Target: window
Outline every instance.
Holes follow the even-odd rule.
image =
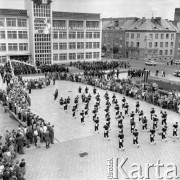
[[[100,53],[98,52],[94,52],[93,54],[93,58],[96,59],[100,57]]]
[[[16,19],[14,18],[7,18],[6,20],[8,28],[9,27],[16,27]]]
[[[95,49],[100,48],[100,43],[98,42],[93,42],[93,48]]]
[[[152,41],[153,37],[153,34],[150,34],[150,38]]]
[[[17,32],[15,31],[9,31],[7,32],[8,36],[8,39],[17,39]]]
[[[53,43],[53,50],[58,50],[58,43]]]
[[[138,38],[140,38],[140,34],[138,32],[137,37]]]
[[[67,33],[65,32],[59,32],[59,39],[67,39]]]
[[[168,50],[165,50],[165,55],[168,55]]]
[[[163,42],[160,42],[160,47],[163,47]]]
[[[4,18],[0,18],[0,27],[3,27],[4,25]]]
[[[70,42],[69,45],[69,49],[76,49],[76,43],[74,42]]]
[[[130,42],[126,41],[126,47],[129,47],[129,43]]]
[[[173,50],[170,50],[170,55],[173,55]]]
[[[166,34],[166,39],[169,39],[169,34]]]
[[[54,39],[58,39],[58,32],[53,32],[53,37]]]
[[[60,61],[67,60],[67,54],[65,53],[61,54],[59,54],[59,59]]]
[[[28,39],[27,32],[28,31],[19,31],[18,34],[19,39]]]
[[[67,43],[59,43],[59,49],[62,50],[66,50],[67,48]]]
[[[99,28],[99,21],[86,21],[86,28]]]
[[[53,54],[53,61],[58,61],[58,54]]]
[[[27,20],[25,19],[17,19],[18,23],[18,27],[27,27]]]
[[[158,47],[158,42],[155,42],[154,45],[154,47]]]
[[[86,38],[91,39],[92,37],[92,32],[86,32]]]
[[[76,53],[69,53],[69,60],[75,60],[76,58]]]
[[[166,42],[165,45],[165,47],[168,47],[168,42]]]
[[[134,42],[131,42],[131,47],[134,47]]]
[[[131,39],[134,39],[134,33],[131,33]]]
[[[53,27],[57,28],[61,28],[65,29],[66,27],[66,21],[64,20],[53,20]]]
[[[28,43],[20,43],[19,46],[19,51],[28,51]]]
[[[0,63],[6,63],[7,61],[7,60],[6,56],[0,56]]]
[[[171,42],[171,46],[173,49],[173,42]]]
[[[158,39],[158,34],[155,34],[155,39]]]
[[[76,37],[76,32],[69,32],[69,39],[75,39]]]
[[[5,39],[5,31],[0,31],[0,39]]]
[[[84,59],[84,53],[77,53],[77,58],[78,60],[83,59]]]
[[[69,21],[69,27],[72,28],[83,28],[83,21]]]
[[[161,34],[161,39],[164,39],[164,34]]]
[[[4,43],[0,43],[0,52],[5,51],[6,51],[6,44]]]
[[[171,40],[174,40],[174,34],[171,34]]]
[[[77,42],[77,49],[84,49],[84,42]]]
[[[100,32],[94,32],[94,38],[100,38]]]
[[[92,52],[87,52],[86,55],[86,59],[92,59]]]
[[[136,48],[137,47],[141,46],[140,45],[140,42],[137,42]]]
[[[84,32],[77,32],[77,38],[79,39],[83,39],[84,37]]]
[[[163,51],[161,49],[159,52],[159,55],[163,55]]]
[[[67,60],[67,54],[65,53],[61,54],[59,54],[59,60]]]
[[[129,33],[126,33],[126,39],[129,39]]]
[[[17,51],[18,49],[17,43],[9,43],[8,46],[8,50],[11,51]]]
[[[86,42],[86,49],[92,49],[92,42]]]
[[[152,48],[152,42],[149,42],[149,48]]]

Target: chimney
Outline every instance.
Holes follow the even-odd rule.
[[[180,8],[175,8],[174,19],[174,21],[179,22],[180,22]]]
[[[154,17],[152,17],[151,20],[152,23],[154,23]]]
[[[142,17],[142,24],[146,21],[145,17]]]
[[[156,17],[155,19],[161,26],[161,17]]]

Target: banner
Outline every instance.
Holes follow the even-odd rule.
[[[50,18],[44,17],[40,18],[35,18],[34,21],[34,29],[36,34],[50,34],[51,32],[51,22]]]

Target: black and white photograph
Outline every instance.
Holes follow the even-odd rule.
[[[180,180],[180,44],[180,0],[174,0],[58,0],[0,0],[0,180],[127,180]]]

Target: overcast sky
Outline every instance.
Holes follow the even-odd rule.
[[[107,17],[140,17],[138,18],[144,17],[148,18],[152,17],[152,13],[154,17],[161,17],[164,19],[174,20],[174,12],[175,8],[180,8],[180,0],[51,0],[53,1],[52,6],[53,10],[56,11],[82,12],[99,13],[100,13],[102,18]],[[23,9],[24,7],[24,1],[26,0],[0,0],[0,8],[12,8]]]

